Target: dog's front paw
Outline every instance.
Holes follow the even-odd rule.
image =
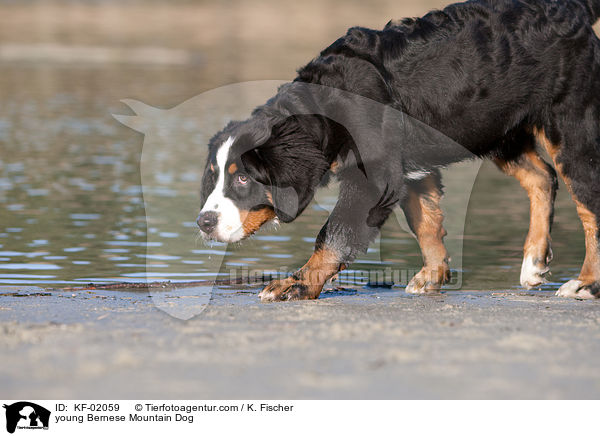
[[[293,277],[289,277],[281,280],[275,280],[269,283],[259,294],[259,296],[262,302],[287,301],[317,299],[323,286],[319,287],[315,285],[312,286],[304,282]]]
[[[442,266],[433,269],[424,267],[420,272],[415,275],[406,287],[405,292],[412,294],[422,294],[439,292],[443,284],[450,279],[450,269],[446,266]]]
[[[600,298],[600,283],[596,283],[589,285],[585,285],[582,281],[578,280],[571,280],[566,283],[562,285],[556,293],[557,296],[569,298],[584,299],[593,299]]]
[[[549,248],[549,252],[545,258],[535,258],[532,256],[526,256],[524,258],[521,270],[520,281],[521,285],[528,290],[540,287],[540,286],[549,282],[544,276],[550,272],[549,264],[552,259],[552,250]]]

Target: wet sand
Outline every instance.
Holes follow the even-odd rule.
[[[2,358],[0,377],[4,398],[192,398],[373,399],[377,398],[594,399],[600,398],[600,377],[596,363],[600,357],[600,303],[596,301],[577,301],[555,298],[551,292],[450,292],[439,296],[411,297],[397,289],[326,293],[317,301],[262,305],[256,298],[257,288],[217,292],[204,312],[189,321],[178,320],[157,309],[148,293],[137,291],[73,291],[5,290],[0,300],[0,351]]]

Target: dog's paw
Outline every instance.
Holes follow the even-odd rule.
[[[544,276],[550,272],[550,268],[542,261],[535,261],[533,257],[524,257],[521,271],[520,280],[521,285],[528,290],[536,288],[548,282]]]
[[[424,267],[419,273],[415,275],[406,287],[405,292],[412,294],[423,294],[439,292],[442,286],[450,277],[450,270],[446,267],[441,267],[437,269],[428,269]]]
[[[258,294],[262,302],[288,301],[316,299],[320,293],[322,286],[316,290],[317,286],[312,286],[301,281],[293,277],[289,277],[281,280],[275,280],[271,282]]]
[[[566,283],[562,285],[556,293],[556,295],[560,297],[580,299],[593,299],[600,298],[600,283],[596,283],[591,285],[585,285],[582,281],[578,280],[571,280]]]

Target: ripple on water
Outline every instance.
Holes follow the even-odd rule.
[[[203,272],[191,273],[169,273],[165,272],[161,273],[157,272],[135,272],[133,273],[125,273],[121,276],[130,278],[137,277],[146,277],[144,278],[152,277],[158,279],[162,279],[174,277],[198,277],[205,278],[224,277],[228,277],[228,274],[224,273]]]
[[[136,254],[135,256],[137,257],[149,259],[154,260],[162,260],[166,261],[171,260],[178,260],[182,258],[180,256],[166,255],[161,255],[157,254],[153,255],[141,254]]]
[[[24,270],[51,270],[62,269],[60,266],[52,264],[30,263],[12,263],[10,264],[0,264],[0,269]]]
[[[123,241],[107,241],[104,243],[108,245],[121,246],[127,246],[148,247],[159,247],[163,245],[163,243],[161,242],[145,242]]]
[[[291,237],[290,236],[270,235],[258,235],[253,237],[255,240],[264,241],[281,242],[290,241]]]
[[[26,274],[0,274],[0,279],[32,279],[36,280],[43,279],[49,279],[56,278],[56,276],[52,275],[46,275]]]
[[[217,255],[223,255],[225,256],[230,255],[233,253],[226,251],[222,250],[206,249],[196,249],[190,251],[194,254],[198,254]]]
[[[279,253],[269,253],[264,256],[266,257],[272,258],[287,259],[292,258],[295,256],[291,254]]]
[[[122,264],[117,264],[115,265],[119,267],[132,268],[166,268],[170,266],[166,264],[140,264],[124,263],[120,263]]]
[[[41,196],[47,196],[50,192],[49,190],[45,189],[28,189],[27,191],[28,195],[32,197]]]
[[[84,247],[71,247],[67,248],[64,248],[63,251],[69,253],[81,252],[86,250],[86,248]]]
[[[82,221],[83,220],[98,220],[101,218],[101,214],[96,214],[88,213],[90,214],[82,213],[74,213],[69,215],[72,220]]]
[[[49,241],[47,240],[33,240],[32,242],[28,244],[29,247],[33,247],[44,246],[49,244]]]
[[[13,257],[24,257],[31,258],[49,255],[51,253],[47,252],[34,252],[26,253],[28,252],[8,251],[0,251],[0,256]]]
[[[0,178],[0,190],[10,190],[13,188],[13,184],[9,178]]]

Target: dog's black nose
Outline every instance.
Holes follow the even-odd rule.
[[[197,223],[199,227],[204,233],[209,234],[214,230],[218,222],[218,213],[213,211],[208,211],[200,214],[198,218]]]

